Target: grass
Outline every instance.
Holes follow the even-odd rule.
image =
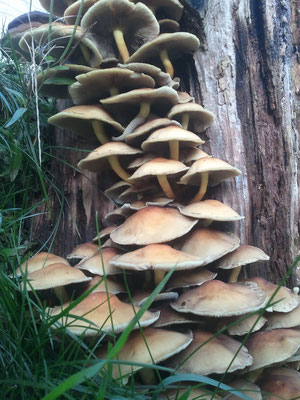
[[[1,291],[0,302],[0,375],[1,399],[39,399],[50,400],[59,398],[71,400],[80,399],[138,399],[143,400],[158,399],[161,392],[167,387],[179,387],[184,382],[190,382],[194,385],[209,387],[212,400],[219,390],[231,390],[226,384],[226,373],[218,381],[211,378],[189,374],[175,374],[174,370],[154,365],[147,366],[156,371],[159,378],[157,385],[148,386],[146,391],[139,387],[132,378],[126,386],[112,378],[112,363],[116,363],[116,357],[139,318],[150,306],[155,296],[163,287],[172,272],[170,272],[156,288],[148,300],[136,314],[135,318],[120,336],[112,335],[107,360],[97,360],[92,350],[108,335],[102,334],[95,343],[73,335],[66,325],[53,329],[59,318],[72,309],[86,294],[77,299],[57,317],[49,317],[42,301],[37,295],[31,294],[8,275],[13,271],[33,252],[40,250],[45,244],[32,243],[30,232],[30,220],[35,217],[40,205],[48,203],[48,190],[54,190],[58,196],[63,196],[54,185],[50,172],[47,168],[51,155],[49,149],[50,143],[44,139],[47,128],[47,118],[55,112],[55,101],[38,98],[30,84],[32,72],[27,64],[20,64],[12,51],[12,57],[4,54],[0,60],[0,105],[1,109],[0,148],[0,284]],[[187,399],[189,391],[176,398],[183,400]],[[272,300],[258,314],[259,319]],[[296,262],[287,273],[286,278],[291,274]],[[51,240],[47,245],[47,249],[51,250]],[[249,399],[244,395],[239,394],[240,398]],[[226,327],[215,334],[223,333]],[[34,202],[34,198],[39,198],[39,202]],[[56,239],[54,230],[52,240]]]

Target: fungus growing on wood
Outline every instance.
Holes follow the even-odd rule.
[[[122,284],[107,277],[104,278],[103,276],[95,275],[91,280],[86,287],[85,291],[91,290],[90,289],[97,285],[98,286],[94,288],[92,292],[93,293],[103,292],[113,294],[126,293],[126,289],[124,288]]]
[[[72,1],[68,1],[68,7],[65,9],[63,14],[64,20],[68,25],[72,25],[76,23],[80,24],[80,22],[83,16],[88,10],[91,6],[95,4],[95,3],[100,0],[70,0]],[[79,19],[78,17],[79,14]]]
[[[288,399],[299,399],[300,389],[300,373],[294,369],[283,367],[278,368],[274,368],[266,369],[260,377],[258,382],[261,388],[262,392],[268,394],[267,397],[268,400]]]
[[[77,0],[39,0],[42,7],[49,12],[51,11],[51,4],[53,8],[52,9],[53,14],[57,16],[63,16],[64,12],[66,9],[68,7],[76,1]]]
[[[176,271],[172,275],[168,281],[166,285],[166,291],[168,291],[182,288],[186,288],[194,286],[201,286],[205,282],[215,279],[217,275],[217,273],[212,272],[203,268],[197,268],[197,269],[181,271]]]
[[[226,392],[228,394],[226,397],[227,400],[240,400],[241,398],[238,394],[239,393],[246,395],[249,399],[254,400],[262,400],[262,393],[259,387],[254,383],[248,381],[244,379],[237,379],[235,380],[230,382],[228,385],[233,388],[237,390],[237,394]]]
[[[161,12],[168,17],[173,19],[177,21],[181,18],[183,11],[183,5],[177,0],[142,0],[141,2],[145,4],[148,8],[149,7],[154,14],[157,12]],[[135,3],[136,3],[141,0],[129,0]]]
[[[160,34],[167,33],[171,33],[178,32],[180,29],[180,25],[177,21],[170,19],[162,19],[157,22],[159,22],[160,30]]]
[[[84,243],[80,244],[73,249],[72,252],[67,255],[67,259],[70,260],[78,262],[84,259],[88,258],[92,256],[98,251],[99,251],[99,247],[98,244],[95,244],[91,242],[86,242],[88,243]]]
[[[114,257],[119,254],[119,251],[114,248],[102,248],[101,253],[98,251],[94,253],[94,255],[86,259],[84,259],[78,264],[75,267],[82,270],[88,271],[93,274],[102,276],[120,274],[122,273],[122,270],[110,264],[110,260]]]
[[[269,315],[268,313],[266,330],[269,330],[281,328],[293,328],[295,327],[299,328],[300,326],[300,305],[299,305],[291,311],[287,312],[288,313],[278,312],[273,312]]]
[[[15,272],[16,276],[20,276],[25,274],[29,274],[41,269],[44,268],[49,265],[58,263],[68,265],[69,267],[69,262],[65,259],[61,257],[51,253],[45,252],[40,252],[34,256],[23,263],[22,263],[20,267],[17,268]]]
[[[179,121],[184,129],[189,129],[193,132],[198,133],[202,132],[214,122],[214,114],[205,109],[201,105],[194,103],[188,103],[184,104],[180,104],[173,106],[168,115],[168,118],[173,119]]]
[[[142,44],[154,39],[159,34],[159,25],[153,13],[143,3],[134,4],[127,0],[102,0],[97,2],[86,12],[81,21],[82,29],[86,31],[95,38],[103,58],[111,57],[115,55],[114,48],[116,46],[123,62],[127,61],[129,57],[129,52],[133,52],[139,48]]]
[[[241,316],[235,317],[226,318],[226,325],[230,324],[233,322],[237,322],[232,326],[227,329],[229,334],[233,336],[238,335],[236,336],[241,336],[246,334],[250,332],[251,329],[251,333],[255,332],[261,329],[266,324],[267,320],[266,318],[262,316],[258,319],[258,314],[254,314],[254,315],[247,316],[247,318],[240,320]]]

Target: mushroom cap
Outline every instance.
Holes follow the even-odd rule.
[[[148,300],[152,293],[152,291],[151,290],[147,290],[145,291],[137,292],[132,298],[132,300],[133,304],[138,306],[141,307]],[[163,292],[156,294],[156,295],[153,300],[153,303],[162,301],[167,302],[173,301],[177,299],[178,297],[178,293],[176,292]]]
[[[239,392],[244,394],[250,398],[248,399],[255,400],[262,400],[262,394],[260,388],[254,383],[248,381],[244,379],[236,379],[235,381],[231,381],[228,385],[233,388],[238,390]],[[226,395],[226,399],[231,400],[239,400],[242,398],[241,397],[235,394],[229,394],[229,391],[227,397]]]
[[[206,265],[216,260],[235,249],[239,246],[240,240],[237,236],[231,233],[227,233],[215,230],[204,228],[199,228],[192,232],[186,240],[180,250],[186,252],[202,259],[204,263],[201,265]]]
[[[122,376],[127,375],[143,367],[140,365],[134,365],[135,363],[156,364],[163,361],[184,349],[192,342],[192,332],[182,333],[161,329],[157,329],[149,327],[143,330],[143,334],[139,331],[132,332],[129,336],[125,344],[120,351],[117,358],[120,361],[129,361],[130,363],[113,364],[112,369],[112,376],[116,379]],[[107,352],[103,349],[96,353],[96,356],[103,359],[107,358]]]
[[[168,271],[176,266],[176,270],[182,270],[191,269],[197,267],[200,261],[195,257],[181,251],[177,250],[166,244],[151,244],[137,250],[116,256],[110,261],[111,265],[126,269],[138,270],[138,271],[150,269]]]
[[[65,10],[72,1],[74,2],[77,0],[53,0],[53,14],[57,16],[63,16]],[[51,6],[51,0],[39,0],[42,7],[49,12],[50,12]]]
[[[267,321],[267,325],[266,330],[269,330],[281,328],[289,328],[300,327],[300,305],[299,305],[291,311],[284,313],[286,312],[274,312],[270,314],[268,314]]]
[[[193,332],[193,341],[186,349],[182,351],[168,363],[173,367],[177,368],[179,366],[177,371],[180,373],[190,373],[204,375],[208,375],[213,373],[220,374],[225,372],[233,372],[237,370],[242,369],[252,364],[252,358],[245,347],[240,345],[241,343],[223,334],[219,334],[214,338],[212,333],[202,330],[197,330]]]
[[[274,368],[266,369],[263,373],[259,379],[259,383],[263,392],[267,397],[268,400],[289,399],[299,399],[300,389],[300,373],[292,369],[284,367],[279,368]],[[271,394],[275,396],[269,395]]]
[[[256,284],[246,283],[227,283],[217,280],[213,280],[202,283],[202,285],[196,288],[188,290],[181,295],[176,302],[172,303],[171,307],[177,311],[182,312],[205,316],[222,317],[245,314],[254,311],[258,310],[266,304],[267,300],[267,296]]]
[[[177,0],[142,0],[141,2],[145,4],[150,8],[154,9],[156,12],[157,10],[161,11],[167,16],[175,20],[179,20],[181,18],[183,11],[183,5]],[[134,4],[141,0],[133,0]]]
[[[241,321],[238,320],[240,320],[240,316],[236,317],[233,317],[226,319],[226,325],[231,323],[235,321],[239,321],[233,326],[227,329],[229,334],[233,336],[237,335],[239,336],[244,335],[250,332],[251,329],[251,333],[255,332],[259,330],[266,324],[267,320],[267,319],[262,316],[261,315],[259,319],[257,322],[258,316],[259,315],[255,314],[249,316]]]
[[[65,10],[63,14],[64,20],[66,23],[71,25],[76,23],[77,17],[79,13],[82,3],[82,7],[80,17],[78,21],[79,25],[82,18],[82,17],[92,5],[94,5],[98,0],[74,0],[74,2],[68,6]]]
[[[122,111],[124,112],[139,108],[141,103],[145,102],[151,104],[151,111],[156,113],[159,115],[165,115],[168,111],[174,104],[178,103],[178,96],[177,92],[173,89],[169,87],[163,87],[155,89],[147,88],[136,89],[129,92],[117,95],[101,100],[102,104],[114,113],[120,112],[120,105],[122,105]]]
[[[199,148],[197,147],[193,148],[187,148],[182,150],[179,157],[180,161],[186,163],[184,164],[189,165],[191,164],[195,161],[205,157],[211,157],[211,156]]]
[[[133,72],[134,71],[118,68],[110,68],[106,69],[96,70],[76,76],[77,81],[69,87],[69,92],[72,99],[75,104],[84,104],[98,102],[99,100],[110,96],[110,89],[114,88],[119,91],[124,92],[135,89],[148,87],[152,89],[155,85],[154,80],[146,74]]]
[[[125,138],[126,143],[134,145],[139,145],[144,141],[145,137],[145,136],[149,136],[152,132],[158,129],[166,127],[170,125],[182,127],[179,123],[175,121],[171,121],[170,119],[166,118],[151,118],[137,128]]]
[[[137,211],[143,208],[150,206],[158,206],[163,207],[170,204],[173,200],[172,199],[161,196],[156,196],[158,197],[153,197],[141,200],[138,200],[129,204],[128,205],[130,209]]]
[[[138,311],[140,307],[135,307],[135,310],[131,305],[121,302],[115,295],[111,295],[108,302],[107,294],[103,292],[92,293],[86,297],[78,304],[70,310],[70,316],[68,315],[59,318],[57,322],[59,324],[67,325],[68,329],[75,335],[96,336],[101,332],[112,333],[119,333],[123,331]],[[134,329],[147,326],[151,324],[157,320],[159,316],[159,312],[154,313],[146,311],[139,320],[139,323],[134,326]],[[65,308],[69,306],[69,303],[49,309],[49,316],[58,316]],[[112,320],[113,322],[113,329],[112,326]]]
[[[217,268],[226,269],[231,269],[235,268],[255,262],[269,260],[269,256],[265,253],[260,248],[253,246],[242,244],[237,249],[221,258],[217,264]]]
[[[170,19],[165,18],[158,21],[159,22],[160,30],[160,34],[166,33],[170,33],[177,32],[180,30],[180,25],[177,21]]]
[[[300,348],[300,331],[295,329],[276,329],[274,330],[257,332],[250,336],[246,343],[249,352],[253,358],[253,365],[248,369],[251,371],[280,362],[284,361],[293,356]]]
[[[116,65],[121,68],[128,69],[138,73],[143,73],[148,75],[152,77],[155,81],[157,87],[165,86],[169,86],[175,89],[178,89],[180,83],[176,81],[171,78],[169,74],[163,71],[159,68],[155,66],[148,63],[136,63],[122,64],[120,63]]]
[[[194,323],[199,323],[200,322],[198,318],[192,315],[187,315],[180,313],[177,312],[170,307],[168,303],[159,307],[160,314],[159,318],[153,325],[153,327],[160,328],[166,327],[172,325],[180,325]]]
[[[73,249],[72,252],[67,255],[67,259],[70,260],[74,259],[78,259],[80,260],[88,258],[92,256],[98,251],[99,251],[99,247],[98,244],[95,244],[91,242],[86,242],[88,243],[84,243],[80,244]]]
[[[137,169],[144,164],[149,161],[157,157],[155,154],[151,153],[144,153],[144,154],[138,157],[128,164],[127,168],[129,169],[133,169],[133,170]]]
[[[49,47],[46,54],[56,58],[60,58],[72,37],[72,43],[67,56],[68,62],[70,62],[86,64],[86,61],[82,54],[81,46],[83,45],[89,53],[90,58],[89,65],[92,67],[98,67],[102,61],[102,57],[93,40],[85,35],[79,26],[67,25],[57,22],[52,22],[54,23],[40,25],[39,27],[26,31],[20,40],[19,45],[22,50],[28,53],[32,46],[32,40],[40,47],[44,47],[47,43]]]
[[[112,200],[117,203],[123,203],[118,200],[119,195],[127,189],[132,187],[132,185],[125,181],[118,181],[118,182],[112,185],[112,186],[105,190],[105,194]]]
[[[83,260],[75,266],[76,268],[89,271],[90,273],[101,276],[106,275],[111,275],[123,273],[120,269],[113,266],[108,262],[120,252],[114,248],[106,247],[101,250],[101,254],[98,250],[93,256]]]
[[[16,276],[20,276],[25,273],[29,274],[46,267],[47,266],[52,264],[61,263],[69,266],[69,262],[65,259],[61,257],[51,253],[45,252],[40,252],[34,256],[23,263],[21,265],[19,268],[17,268],[15,272]]]
[[[160,243],[167,242],[182,236],[189,232],[197,222],[197,221],[181,215],[177,209],[162,207],[149,206],[138,211],[127,219],[122,225],[114,230],[111,234],[111,238],[116,244],[133,245],[146,245],[155,243],[159,240]]]
[[[126,63],[141,62],[150,62],[154,64],[158,63],[159,65],[161,64],[160,57],[160,52],[163,50],[167,50],[170,59],[175,59],[179,57],[185,53],[192,53],[198,49],[200,45],[199,39],[194,35],[190,33],[184,32],[177,32],[173,33],[167,33],[161,34],[156,38],[149,42],[141,46],[134,54],[130,56]]]
[[[26,286],[28,291],[35,290],[41,290],[64,286],[71,284],[78,283],[86,282],[91,280],[92,278],[86,276],[79,270],[73,267],[69,266],[65,264],[56,263],[47,266],[41,269],[31,273],[27,275],[27,281]]]
[[[82,29],[90,34],[94,37],[98,44],[100,51],[104,58],[110,57],[115,55],[115,46],[112,33],[117,28],[123,32],[125,42],[130,53],[132,53],[145,43],[156,38],[159,32],[159,25],[155,17],[149,8],[142,3],[134,4],[127,0],[101,0],[96,3],[86,12],[81,21]]]
[[[92,288],[97,284],[99,285],[92,291],[92,293],[101,292],[106,292],[106,288],[108,292],[108,293],[113,294],[126,293],[126,290],[121,283],[115,281],[106,277],[100,276],[96,275],[98,276],[94,276],[85,289],[87,291]]]
[[[134,173],[129,179],[130,181],[134,182],[148,178],[154,176],[161,175],[172,176],[174,177],[184,173],[188,168],[184,164],[179,161],[162,158],[156,158],[147,162],[138,168]]]
[[[166,289],[167,291],[176,289],[202,285],[204,282],[215,279],[217,274],[203,268],[195,270],[180,272],[174,272],[168,281],[166,285]]]
[[[209,219],[215,221],[233,221],[240,220],[244,218],[234,211],[233,209],[217,200],[205,200],[198,202],[192,203],[182,208],[180,211],[182,214],[187,216],[202,219]]]
[[[200,105],[196,103],[181,103],[173,106],[168,115],[168,118],[178,120],[180,123],[182,115],[187,114],[189,115],[189,124],[190,130],[196,133],[201,133],[214,122],[214,114],[209,111],[205,109]]]
[[[82,170],[86,169],[92,172],[99,172],[103,166],[103,162],[107,158],[111,156],[127,156],[139,154],[143,153],[141,150],[133,148],[122,142],[109,142],[100,146],[95,149],[90,153],[89,153],[87,157],[79,161],[78,166]]]
[[[214,186],[225,180],[229,178],[235,177],[241,174],[241,171],[222,160],[212,157],[203,157],[193,163],[188,172],[181,178],[180,183],[191,185],[199,185],[201,181],[201,174],[204,172],[209,172],[209,176],[208,185]]]
[[[64,129],[70,129],[80,136],[90,141],[99,143],[94,132],[92,125],[92,121],[96,120],[104,123],[105,126],[109,128],[109,130],[113,135],[117,133],[122,133],[124,129],[121,125],[111,117],[109,113],[105,110],[98,104],[94,104],[92,105],[84,105],[74,106],[66,109],[50,117],[48,120],[49,123]]]
[[[105,215],[104,219],[104,223],[108,225],[120,225],[125,221],[127,217],[133,214],[133,210],[131,208],[124,204],[123,206],[115,209],[109,213]]]
[[[38,89],[40,94],[47,97],[62,98],[69,98],[69,93],[68,89],[69,85],[75,82],[75,77],[79,74],[87,73],[94,69],[90,67],[85,65],[67,64],[63,64],[62,69],[52,68],[48,68],[42,71],[37,74],[37,83]]]
[[[157,194],[158,189],[157,185],[150,185],[152,186],[138,187],[131,187],[127,189],[122,193],[119,196],[119,198],[120,202],[125,203],[130,203],[142,198],[145,194],[145,196],[156,194]]]
[[[102,241],[109,237],[110,233],[118,226],[116,225],[111,225],[107,227],[102,229],[93,239],[93,243],[94,242],[98,243],[99,239]]]
[[[273,299],[272,298],[272,302],[278,302],[270,307],[268,307],[267,311],[289,312],[296,308],[299,304],[299,296],[294,293],[288,288],[282,285],[279,290]],[[278,286],[262,278],[258,277],[252,277],[246,281],[251,281],[256,283],[268,296],[268,301],[274,293]]]
[[[179,127],[170,125],[166,127],[156,130],[143,142],[141,146],[144,151],[157,152],[161,153],[167,150],[170,142],[173,141],[178,141],[181,148],[188,147],[192,147],[206,143],[196,135],[189,131]]]

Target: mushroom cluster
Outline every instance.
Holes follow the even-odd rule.
[[[22,276],[29,290],[54,289],[61,305],[48,308],[48,315],[57,316],[69,305],[71,289],[75,295],[88,290],[88,295],[67,314],[58,319],[57,323],[64,324],[76,335],[98,336],[104,332],[117,334],[123,331],[141,306],[169,270],[174,272],[162,291],[157,295],[150,311],[145,312],[118,356],[122,368],[113,368],[113,376],[125,382],[143,363],[164,363],[180,372],[207,375],[228,373],[230,386],[254,399],[263,399],[261,390],[289,399],[294,386],[299,388],[299,373],[290,367],[300,359],[300,310],[298,294],[285,287],[275,293],[277,287],[259,277],[238,281],[241,266],[270,259],[261,249],[241,243],[237,235],[215,228],[223,221],[237,221],[244,218],[227,205],[207,197],[207,188],[241,175],[239,169],[204,152],[200,147],[205,143],[199,135],[214,122],[214,115],[200,105],[187,93],[179,91],[181,81],[175,77],[173,60],[199,48],[199,39],[191,33],[179,32],[179,22],[184,8],[178,0],[87,0],[71,1],[53,0],[53,10],[64,22],[41,25],[24,33],[18,45],[25,52],[33,41],[44,45],[50,37],[52,57],[60,58],[69,39],[73,36],[63,69],[47,69],[38,76],[41,92],[56,93],[57,97],[70,96],[74,105],[49,118],[49,123],[67,129],[97,147],[77,164],[80,169],[100,173],[108,164],[114,172],[116,180],[105,192],[119,207],[105,217],[106,228],[102,229],[91,242],[80,244],[65,259],[48,253],[41,253],[20,266],[17,275]],[[52,77],[65,76],[67,70],[73,83],[57,88]],[[140,371],[139,379],[147,383],[156,378]],[[105,359],[107,348],[103,343],[95,355]],[[191,395],[204,395],[209,388],[191,389]],[[41,4],[49,11],[50,1],[40,0]],[[291,366],[262,369],[278,363]],[[129,297],[124,284],[124,276],[131,292]],[[283,394],[283,386],[288,386],[288,395]],[[172,399],[173,391],[162,394]]]

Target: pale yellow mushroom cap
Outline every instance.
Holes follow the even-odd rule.
[[[184,173],[189,168],[179,161],[166,159],[167,158],[155,158],[145,163],[138,168],[129,179],[129,180],[133,182],[145,179],[150,177],[154,177],[158,175],[164,175],[170,177],[174,177]]]
[[[214,114],[209,111],[205,109],[200,105],[195,103],[182,103],[174,106],[170,111],[167,118],[178,120],[180,122],[183,115],[186,114],[189,116],[189,126],[190,130],[196,133],[200,133],[203,131],[214,122]]]
[[[131,305],[121,302],[115,295],[111,295],[108,300],[106,292],[98,292],[89,295],[69,311],[70,316],[64,316],[58,319],[57,323],[60,324],[66,325],[71,332],[76,335],[94,336],[99,335],[103,332],[109,333],[113,332],[118,333],[122,332],[133,318],[140,308],[135,306],[135,311]],[[154,313],[146,311],[140,319],[138,324],[133,327],[136,329],[140,326],[145,327],[155,322],[159,316],[159,312]],[[69,306],[69,302],[62,306],[58,306],[48,310],[50,316],[56,316],[60,314],[62,310]]]
[[[105,275],[110,275],[119,274],[123,272],[116,267],[113,266],[108,262],[120,252],[114,248],[107,247],[101,249],[101,253],[98,251],[91,257],[83,260],[75,267],[83,270],[86,270],[93,274],[102,276]]]
[[[20,276],[25,273],[30,274],[51,264],[61,263],[69,266],[69,262],[65,259],[61,257],[51,253],[44,252],[40,252],[28,260],[21,264],[21,265],[15,272],[17,276]]]
[[[269,330],[281,328],[289,328],[300,327],[300,305],[299,305],[291,311],[283,313],[284,312],[274,312],[270,314],[268,314],[267,319],[267,325],[266,329]]]
[[[212,280],[203,283],[202,285],[196,288],[185,291],[178,299],[177,301],[171,304],[172,308],[179,312],[192,313],[198,315],[216,317],[222,317],[245,314],[253,311],[257,311],[267,303],[267,295],[253,283],[225,283],[219,280]]]
[[[187,315],[180,313],[177,312],[170,307],[169,304],[163,304],[157,309],[160,311],[160,315],[158,320],[153,324],[153,327],[161,328],[166,327],[172,325],[180,325],[194,323],[200,323],[200,320],[195,316],[191,315]]]
[[[254,314],[249,316],[241,321],[240,320],[241,316],[227,318],[226,321],[225,325],[227,325],[233,322],[238,322],[233,326],[229,328],[228,329],[228,333],[231,335],[235,336],[235,335],[239,336],[244,335],[251,331],[251,333],[255,332],[259,330],[266,324],[267,320],[265,317],[261,316],[260,317],[258,321],[258,314]]]
[[[180,161],[185,163],[186,165],[190,165],[195,161],[199,160],[201,158],[207,157],[211,157],[211,156],[199,148],[197,147],[193,148],[189,148],[183,149],[180,153],[180,158],[179,156]]]
[[[92,256],[98,251],[99,251],[99,247],[98,244],[90,243],[92,242],[86,242],[88,243],[84,243],[80,244],[73,249],[72,252],[67,255],[67,259],[71,260],[74,259],[80,260],[88,258]]]
[[[182,236],[189,232],[198,221],[181,215],[178,210],[166,207],[165,208],[152,206],[149,206],[138,211],[127,219],[122,225],[114,230],[111,234],[111,238],[115,243],[127,245],[146,245],[156,243],[159,241],[161,243],[167,242]]]
[[[253,365],[248,369],[250,371],[284,361],[293,356],[300,348],[300,331],[296,329],[276,329],[274,330],[257,332],[250,336],[246,343],[249,352],[253,358]]]
[[[184,215],[201,219],[209,219],[215,221],[233,221],[240,220],[244,218],[234,211],[233,209],[217,200],[203,200],[205,201],[195,202],[184,207],[179,211]]]
[[[272,303],[277,302],[277,303],[267,309],[267,311],[287,312],[291,311],[296,308],[299,304],[299,296],[293,293],[294,292],[285,286],[281,286],[279,290],[275,296],[272,300]],[[262,290],[267,294],[269,300],[274,293],[278,286],[260,277],[253,277],[248,279],[248,280],[256,283],[260,288]]]
[[[265,261],[269,260],[269,256],[265,253],[260,248],[253,246],[242,244],[237,249],[218,260],[217,267],[223,269],[231,269],[235,268],[255,262],[261,261]]]
[[[231,233],[228,233],[206,228],[199,228],[192,232],[187,238],[184,242],[180,250],[188,253],[202,259],[203,261],[202,265],[206,265],[218,259],[228,253],[234,250],[238,247],[240,243],[240,239],[235,235]]]
[[[220,334],[213,338],[212,339],[213,334],[203,330],[197,330],[193,332],[193,341],[188,347],[167,363],[172,367],[180,367],[176,370],[180,373],[188,373],[204,375],[208,375],[214,373],[220,374],[226,372],[233,372],[244,368],[252,364],[252,358],[245,347],[243,345],[238,353],[238,351],[241,345],[239,342],[229,337],[224,334]]]
[[[85,289],[85,291],[87,291],[92,288],[97,284],[99,285],[97,287],[93,289],[92,293],[101,292],[106,292],[106,288],[108,291],[108,293],[113,294],[126,293],[126,290],[121,283],[118,282],[108,278],[108,277],[104,278],[103,276],[97,276],[94,276]]]
[[[201,174],[204,172],[209,172],[208,185],[214,186],[227,179],[240,175],[241,171],[222,160],[216,158],[210,157],[203,157],[193,163],[188,172],[181,178],[180,182],[184,184],[193,185],[199,185],[201,181]]]
[[[166,289],[167,291],[181,288],[185,288],[193,286],[200,286],[205,282],[216,278],[217,274],[203,268],[199,269],[197,268],[196,270],[182,271],[174,272],[168,281],[166,285]]]
[[[98,245],[99,240],[99,238],[101,242],[108,238],[110,234],[117,226],[115,225],[111,225],[107,227],[102,229],[93,239],[93,242],[96,242]]]
[[[27,281],[26,286],[28,291],[35,290],[41,290],[63,286],[75,283],[80,283],[90,281],[92,278],[86,276],[79,270],[73,267],[63,264],[56,263],[47,266],[41,269],[31,273],[27,275]]]
[[[138,331],[132,332],[128,338],[127,341],[118,354],[117,359],[121,361],[128,361],[134,364],[113,364],[113,370],[112,375],[115,379],[131,373],[143,367],[135,364],[134,363],[156,364],[165,360],[184,349],[192,342],[192,336],[191,332],[183,333],[161,329],[157,329],[149,327],[143,330],[143,335]],[[96,353],[97,358],[105,359],[107,357],[107,353],[105,350],[101,350]]]
[[[141,306],[148,300],[152,293],[152,291],[151,290],[147,290],[145,291],[140,291],[135,294],[132,298],[132,301],[134,305]],[[176,300],[178,297],[178,293],[176,292],[160,292],[154,297],[153,302],[154,303],[164,301],[164,302],[168,302]]]

